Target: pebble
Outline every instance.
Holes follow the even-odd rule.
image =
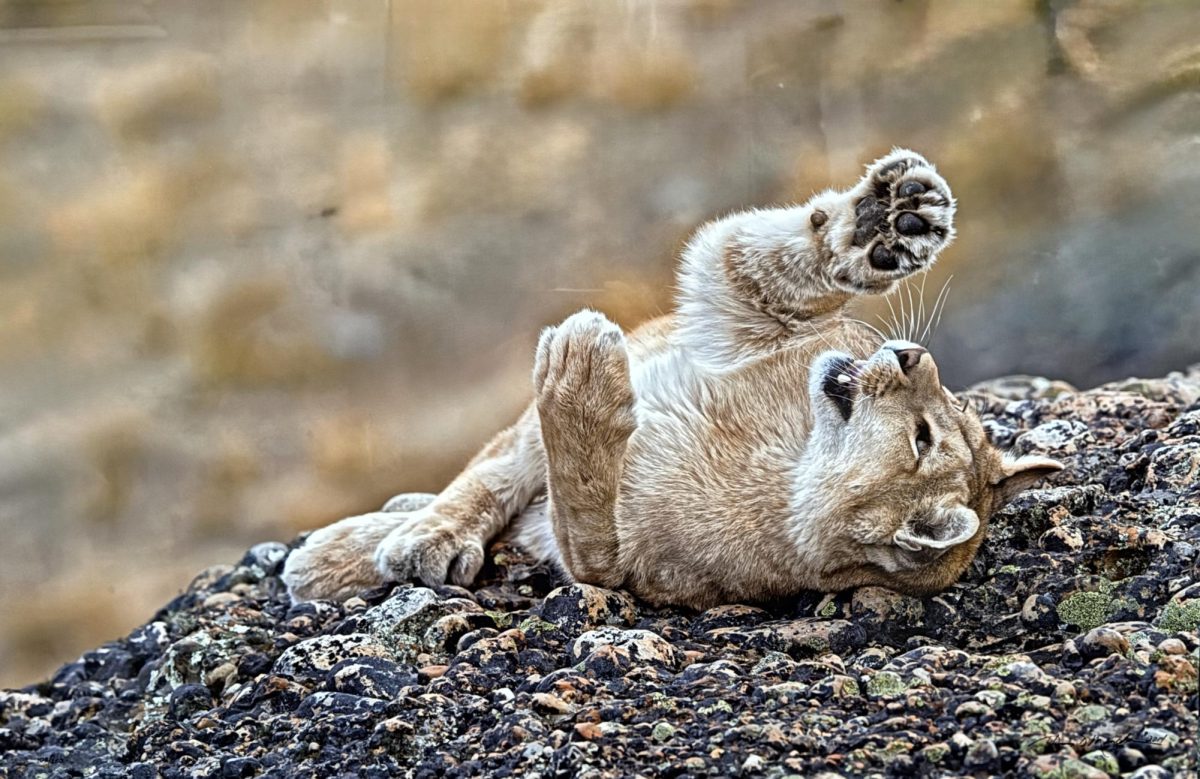
[[[1069,466],[1052,483],[1021,494],[993,518],[979,560],[954,588],[919,599],[876,587],[836,594],[808,593],[774,604],[727,604],[699,613],[647,606],[623,592],[563,582],[557,573],[501,543],[474,589],[388,585],[347,601],[289,604],[277,576],[289,548],[281,544],[257,545],[235,565],[213,566],[132,634],[86,653],[27,691],[0,691],[0,775],[125,777],[244,776],[623,776],[678,772],[707,776],[991,775],[1160,777],[1183,770],[1195,747],[1195,619],[1200,590],[1194,583],[1200,531],[1180,480],[1200,430],[1200,412],[1190,411],[1178,387],[1200,388],[1200,370],[1157,384],[1152,396],[1115,390],[1044,393],[1027,380],[1004,385],[1005,397],[978,395],[985,417],[1023,450],[1039,446]]]
[[[1077,644],[1084,657],[1089,659],[1111,654],[1124,655],[1130,651],[1130,642],[1118,631],[1108,627],[1101,626],[1090,630]]]

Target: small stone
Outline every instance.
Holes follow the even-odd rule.
[[[1147,759],[1144,753],[1135,748],[1129,747],[1124,747],[1117,751],[1117,758],[1119,767],[1122,772],[1129,772],[1133,771],[1147,763]]]
[[[580,722],[574,725],[575,732],[582,738],[589,741],[597,740],[602,737],[603,733],[602,729],[597,723],[589,722]]]
[[[1158,649],[1166,655],[1181,655],[1187,653],[1187,648],[1184,642],[1176,638],[1167,638],[1158,644]]]
[[[970,700],[961,704],[956,708],[954,713],[956,718],[963,719],[970,717],[974,717],[979,718],[993,715],[993,710],[985,704],[979,701]]]
[[[922,749],[920,753],[923,758],[928,762],[935,765],[946,759],[951,754],[951,747],[945,743],[935,743],[929,745]]]
[[[388,659],[375,657],[356,657],[341,661],[330,670],[325,680],[325,686],[329,691],[340,692],[361,696],[387,700],[397,697],[404,687],[417,684],[419,676],[412,667],[396,663]]]
[[[532,698],[532,702],[534,709],[546,714],[555,715],[568,715],[573,713],[574,709],[571,705],[556,695],[549,693],[535,693]]]
[[[427,683],[444,675],[448,669],[448,666],[443,664],[431,664],[420,668],[417,672],[418,680],[423,683]]]
[[[1066,706],[1074,705],[1077,698],[1075,687],[1071,682],[1063,681],[1056,684],[1053,691],[1052,696],[1053,701]]]
[[[1168,690],[1176,690],[1186,693],[1195,693],[1198,686],[1197,671],[1196,667],[1188,657],[1181,655],[1164,655],[1159,660],[1157,669],[1154,674],[1154,682],[1157,687]]]
[[[841,674],[834,674],[819,681],[809,689],[809,693],[813,698],[821,699],[836,698],[834,699],[851,698],[860,695],[861,690],[858,682],[854,677]],[[784,684],[796,685],[796,682],[785,682]],[[797,699],[805,694],[797,692]]]
[[[908,685],[904,681],[897,673],[890,671],[879,671],[867,680],[866,687],[868,695],[875,698],[891,697],[898,696],[908,689]]]
[[[654,726],[651,733],[652,739],[657,742],[662,743],[671,739],[676,734],[676,728],[669,723],[664,721],[659,721]]]
[[[1053,552],[1073,552],[1082,549],[1084,541],[1079,529],[1061,526],[1049,529],[1039,538],[1038,543],[1041,548]]]
[[[239,596],[230,592],[219,592],[211,595],[203,601],[202,606],[207,609],[213,609],[228,605],[242,600]]]
[[[421,646],[431,652],[444,655],[456,652],[458,643],[461,638],[472,631],[473,626],[464,614],[455,613],[445,615],[436,619],[425,631],[421,640]]]
[[[537,613],[542,619],[576,635],[584,631],[607,625],[631,625],[637,620],[637,610],[633,600],[628,594],[581,583],[577,583],[550,591]]]
[[[1045,779],[1107,779],[1107,773],[1077,759],[1056,755],[1042,755],[1035,759],[1029,769],[1029,773],[1033,776]]]
[[[371,636],[359,632],[343,635],[324,635],[305,640],[288,648],[274,663],[273,673],[303,682],[321,682],[330,670],[341,661],[354,657],[375,657],[390,658],[391,652]]]
[[[491,638],[498,635],[498,631],[494,629],[485,627],[474,630],[464,634],[459,638],[455,648],[457,653],[462,653],[479,641],[486,638]]]
[[[1000,755],[998,749],[993,741],[985,738],[977,741],[969,748],[964,759],[964,765],[976,769],[985,769],[994,764]]]
[[[261,761],[251,757],[236,757],[225,760],[221,766],[221,776],[227,779],[246,779],[257,775],[261,769]]]
[[[622,630],[614,627],[603,627],[585,633],[573,642],[571,652],[576,661],[582,660],[602,647],[608,646],[626,651],[635,662],[652,664],[671,669],[677,668],[682,659],[681,653],[662,637],[650,631],[637,629]]]
[[[1094,442],[1094,437],[1087,425],[1077,420],[1054,420],[1042,424],[1018,436],[1015,445],[1018,451],[1025,452],[1033,451],[1061,456],[1077,453],[1080,448]]]
[[[1097,704],[1090,704],[1076,709],[1071,715],[1071,719],[1077,722],[1084,724],[1099,722],[1109,719],[1110,713],[1107,707]]]
[[[1054,599],[1048,595],[1035,593],[1028,596],[1022,607],[1021,614],[1022,621],[1030,626],[1053,627],[1058,621],[1055,609],[1056,605]]]
[[[1109,775],[1119,775],[1121,771],[1117,757],[1110,752],[1101,750],[1094,750],[1083,755],[1081,759],[1086,762]]]
[[[365,718],[383,713],[386,707],[385,701],[340,692],[318,691],[304,698],[295,711],[295,717],[314,721],[328,716],[347,717],[361,717]]]
[[[1131,775],[1130,779],[1171,779],[1177,775],[1161,766],[1152,764],[1141,767]]]
[[[224,690],[237,675],[238,667],[231,662],[226,662],[221,664],[207,672],[204,676],[204,684],[212,689]]]
[[[215,704],[208,688],[201,684],[186,684],[173,689],[170,695],[168,710],[172,719],[179,720],[186,720],[198,713],[209,710]]]
[[[1102,626],[1089,630],[1077,644],[1082,655],[1089,659],[1115,654],[1124,656],[1130,649],[1130,643],[1121,633],[1109,627]]]
[[[1037,711],[1045,711],[1050,708],[1052,701],[1049,696],[1025,693],[1021,693],[1018,697],[1015,703],[1021,709]]]
[[[758,755],[751,755],[744,760],[741,767],[741,774],[744,775],[758,773],[762,772],[764,765],[764,761],[762,757]]]
[[[428,637],[430,644],[426,644],[426,634],[442,617],[457,614],[482,612],[482,608],[473,601],[461,598],[441,599],[433,590],[422,587],[400,589],[394,596],[358,616],[362,629],[377,641],[388,647],[395,658],[407,662],[416,662],[419,654],[432,648],[443,652],[453,648],[459,637],[473,627],[464,618],[452,620],[435,628]]]
[[[1147,727],[1142,730],[1136,740],[1139,746],[1154,754],[1159,754],[1167,752],[1175,748],[1180,743],[1180,737],[1174,732],[1160,727]]]
[[[892,590],[879,587],[861,587],[854,591],[851,600],[851,614],[858,617],[863,617],[885,623],[892,620],[897,620],[904,624],[918,624],[924,614],[924,606],[921,599],[903,595]]]

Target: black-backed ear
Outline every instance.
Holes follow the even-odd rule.
[[[976,513],[966,506],[960,504],[950,507],[938,508],[927,515],[910,519],[893,535],[893,543],[901,549],[914,554],[918,560],[923,559],[930,562],[948,549],[970,540],[978,532],[980,521]]]
[[[1005,454],[1002,460],[1000,477],[992,484],[996,494],[994,508],[998,509],[1006,504],[1018,494],[1050,475],[1063,469],[1063,465],[1055,460],[1037,455],[1028,455],[1015,458]]]

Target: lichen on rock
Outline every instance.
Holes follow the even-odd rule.
[[[1200,610],[1200,489],[1192,476],[1200,434],[1200,368],[1162,380],[1140,380],[1084,392],[1043,380],[1021,379],[971,391],[989,424],[1021,447],[1045,447],[1068,465],[1046,485],[1023,494],[996,516],[977,560],[959,583],[934,597],[912,598],[874,587],[836,594],[805,593],[784,603],[724,605],[701,613],[649,606],[622,592],[566,582],[511,547],[496,546],[494,564],[472,590],[401,585],[373,590],[344,603],[289,604],[277,575],[288,547],[259,544],[235,565],[213,566],[131,635],[85,654],[40,684],[0,693],[0,775],[121,777],[590,775],[604,777],[674,771],[696,776],[881,775],[1187,776],[1196,774]]]

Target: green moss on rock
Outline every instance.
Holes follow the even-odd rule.
[[[1112,604],[1112,597],[1102,592],[1079,592],[1067,598],[1056,606],[1056,611],[1060,619],[1067,624],[1076,626],[1082,630],[1090,630],[1104,624],[1107,620]]]
[[[1200,630],[1200,599],[1184,603],[1177,601],[1169,602],[1163,609],[1156,623],[1159,628],[1167,632],[1192,632]]]
[[[874,697],[896,696],[903,693],[909,687],[897,673],[889,671],[881,671],[870,677],[866,685],[868,694]]]

